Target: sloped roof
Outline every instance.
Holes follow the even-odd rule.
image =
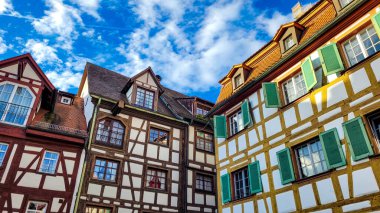
[[[256,52],[242,63],[252,68],[252,70],[244,84],[248,84],[250,82],[254,80],[268,70],[277,63],[285,56],[289,54],[295,50],[295,49],[285,55],[281,55],[281,50],[279,44],[272,40],[262,48]],[[315,33],[319,31],[329,23],[334,20],[337,15],[334,7],[332,3],[322,4],[323,0],[318,2],[318,6],[322,7],[318,13],[313,13],[312,18],[306,16],[310,13],[314,11],[312,10],[318,8],[316,7],[312,8],[308,13],[301,17],[301,20],[297,20],[297,22],[305,22],[301,24],[305,27],[299,43],[299,45],[304,43],[310,39]],[[233,89],[231,83],[226,83],[226,80],[225,83],[221,88],[219,95],[216,102],[216,105],[223,104],[221,103],[231,97],[233,93]],[[307,21],[302,21],[302,19],[307,17],[308,19]],[[245,86],[243,86],[234,92],[236,92],[240,90]]]
[[[125,76],[118,73],[99,66],[91,63],[87,63],[85,71],[87,72],[88,83],[89,89],[89,93],[95,95],[99,96],[116,101],[123,100],[127,104],[129,104],[127,99],[126,94],[121,92],[125,86],[131,78]],[[163,90],[158,102],[157,113],[167,116],[175,118],[186,118],[190,119],[193,118],[192,114],[182,105],[176,100],[179,98],[190,98],[190,97],[181,93],[162,86],[160,85]]]

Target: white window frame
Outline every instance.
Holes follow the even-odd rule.
[[[40,165],[39,172],[47,174],[55,174],[58,166],[60,156],[59,152],[49,151],[50,150],[45,150],[42,160]],[[46,158],[47,160],[46,155],[47,152],[52,153],[54,153],[58,155],[58,157],[57,157],[55,165],[54,170],[53,172],[47,172],[42,170],[44,162],[44,161]],[[50,158],[49,158],[49,160],[54,160]]]
[[[295,82],[295,78],[303,74],[300,72],[285,81],[282,83],[281,84],[283,94],[285,101],[286,105],[287,104],[291,103],[306,94],[307,94],[308,91],[307,90],[305,85],[305,92],[304,94],[300,94],[300,91],[296,90],[297,88]],[[288,100],[289,98],[287,96],[285,91],[287,91],[285,87],[285,84],[288,83],[290,84],[290,81],[293,86],[293,91],[295,95],[295,98],[292,100]],[[300,77],[305,84],[303,76]]]
[[[286,51],[292,48],[295,44],[295,43],[294,39],[292,35],[290,35],[284,39],[284,47],[285,51]],[[289,40],[290,41],[292,41],[292,44],[290,45],[288,45]]]
[[[42,211],[36,210],[31,210],[27,209],[26,212],[27,213],[46,213],[49,205],[47,202],[35,201],[28,201],[27,208],[29,208],[29,206],[31,203],[42,204],[46,204],[46,208]]]
[[[295,148],[295,152],[298,170],[301,177],[301,179],[311,177],[328,171],[329,170],[327,166],[327,159],[325,155],[324,157],[324,154],[321,142],[319,139],[320,138],[314,138],[300,145]],[[310,159],[311,164],[310,164],[313,170],[313,174],[311,174],[307,176],[305,176],[302,170],[303,168],[301,164],[301,158],[305,156],[300,156],[298,150],[302,149],[305,147],[307,148]],[[317,152],[319,156],[319,159],[323,154],[324,160],[320,160],[319,162],[314,162],[313,153],[315,153],[316,152],[312,152],[311,144],[315,144],[313,143],[320,143],[321,149]],[[324,170],[320,172],[317,172],[316,165],[317,163],[321,163],[321,166]]]
[[[361,62],[359,61],[355,62],[357,63],[352,64],[348,55],[346,51],[345,45],[350,42],[351,39],[355,37],[358,42],[359,46],[361,51],[364,56],[364,60],[369,57],[369,55],[365,46],[360,35],[362,33],[370,28],[374,28],[375,27],[371,24],[359,32],[354,35],[350,37],[345,41],[342,44],[342,48],[344,52],[346,58],[349,63],[350,66],[353,66]],[[376,31],[375,34],[377,35]]]
[[[30,88],[23,85],[12,82],[6,81],[2,82],[1,81],[0,85],[10,84],[15,86],[13,90],[12,91],[10,98],[9,96],[8,104],[5,109],[5,111],[7,111],[12,103],[11,101],[12,101],[15,95],[17,88],[17,87],[21,87],[27,89],[30,94],[31,94],[32,98],[31,104],[27,113],[26,118],[23,124],[19,124],[5,121],[5,116],[6,118],[7,113],[3,113],[5,114],[0,118],[0,122],[17,126],[25,126],[28,120],[36,98],[34,94],[30,89]]]
[[[234,113],[229,116],[228,115],[230,131],[230,136],[237,134],[239,132],[244,129],[243,118],[243,116],[241,110],[238,111]],[[235,132],[234,124],[233,120],[236,116],[237,122],[237,131]]]
[[[237,75],[232,79],[234,79],[235,89],[236,89],[242,85],[243,84],[242,80],[242,76],[243,75],[239,74]],[[237,78],[238,80],[238,85],[237,82]]]
[[[4,153],[4,156],[2,160],[0,157],[0,167],[3,166],[4,160],[8,150],[9,146],[9,144],[5,143],[0,143],[0,146],[5,145],[3,146],[7,146],[6,147],[5,151],[2,151],[0,148],[0,153]]]
[[[68,97],[62,96],[61,99],[61,103],[63,104],[70,105],[71,103],[71,101],[72,99]],[[68,103],[65,102],[66,100],[67,102]]]

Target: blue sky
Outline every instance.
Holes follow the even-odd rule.
[[[157,74],[162,76],[164,86],[177,90],[186,94],[198,96],[211,101],[215,101],[219,92],[219,81],[233,65],[241,62],[271,39],[280,25],[292,21],[291,8],[298,0],[131,0],[48,0],[42,1],[0,0],[0,60],[30,52],[55,86],[62,90],[76,93],[87,60],[130,77],[150,65]],[[310,4],[316,0],[304,0],[300,2],[305,5]]]

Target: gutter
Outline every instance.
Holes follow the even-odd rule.
[[[82,187],[85,174],[89,149],[90,148],[93,135],[94,127],[95,127],[96,119],[99,107],[100,104],[102,99],[98,97],[98,101],[96,106],[93,112],[92,120],[91,123],[90,134],[87,141],[85,145],[85,157],[82,168],[82,171],[79,184],[79,188],[77,192],[77,196],[75,202],[74,211],[72,212],[77,212],[80,198],[81,194]]]
[[[215,114],[225,106],[228,102],[241,96],[253,86],[261,81],[271,73],[273,72],[281,66],[290,59],[294,57],[306,47],[315,41],[338,23],[343,20],[353,12],[355,11],[365,3],[371,0],[356,1],[358,2],[350,7],[346,12],[341,14],[330,23],[321,30],[314,35],[307,41],[299,46],[293,52],[288,55],[284,57],[278,62],[263,73],[257,78],[242,86],[242,88],[223,101],[217,104],[206,116],[209,117]]]

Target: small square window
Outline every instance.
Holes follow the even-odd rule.
[[[168,131],[162,130],[155,128],[151,127],[149,133],[149,142],[152,143],[157,143],[159,144],[168,145],[169,137],[169,133]]]
[[[155,96],[154,92],[138,87],[137,89],[136,100],[136,105],[142,107],[150,109],[153,109],[154,97]]]
[[[321,142],[320,142],[319,138],[315,138],[295,148],[295,153],[297,158],[297,162],[298,168],[301,178],[304,178],[313,176],[324,172],[328,170],[325,158],[323,151]]]
[[[115,182],[116,180],[119,163],[115,161],[108,160],[99,158],[96,158],[94,167],[93,176],[94,179],[107,181],[111,182]]]
[[[204,191],[211,192],[213,191],[213,177],[211,176],[201,174],[197,173],[196,176],[196,189]]]
[[[62,96],[61,99],[61,103],[68,105],[72,104],[71,103],[71,98]]]
[[[214,152],[213,135],[205,132],[199,131],[197,131],[197,141],[196,145],[197,149],[199,149],[210,152]]]
[[[39,171],[43,173],[53,174],[55,173],[58,162],[59,157],[59,153],[55,152],[47,151],[45,151]]]
[[[340,3],[342,8],[343,8],[350,4],[353,0],[339,0]]]
[[[239,111],[235,113],[230,116],[229,117],[230,136],[234,135],[244,129],[242,114],[240,110]]]
[[[156,189],[165,190],[166,188],[166,184],[167,172],[164,170],[149,168],[148,168],[146,172],[146,187]]]
[[[239,87],[239,86],[243,84],[241,74],[238,74],[235,78],[234,76],[235,89]]]
[[[37,201],[29,201],[27,207],[26,213],[43,213],[47,212],[48,204],[49,203]]]
[[[288,50],[295,45],[295,43],[293,39],[292,35],[288,36],[284,41],[285,52],[286,51]]]

